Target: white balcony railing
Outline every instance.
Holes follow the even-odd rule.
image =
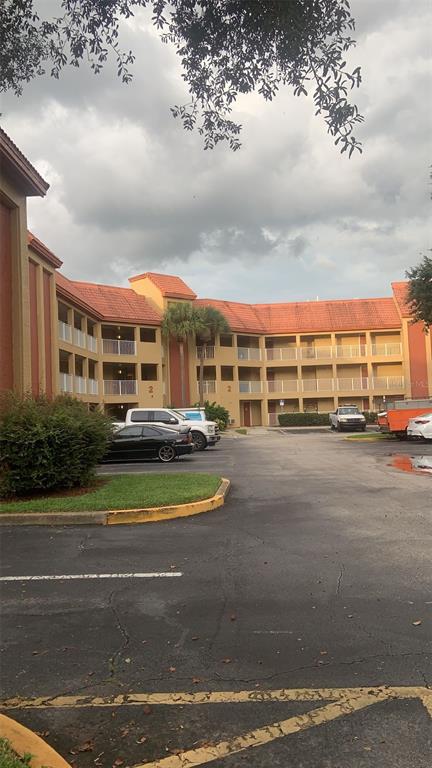
[[[237,347],[237,356],[238,360],[244,361],[253,360],[261,360],[261,352],[260,348],[250,347]]]
[[[287,347],[283,348],[266,348],[266,358],[268,361],[287,360],[297,360],[297,348],[293,347]]]
[[[69,393],[73,393],[73,375],[69,374],[59,372],[59,384],[61,392]]]
[[[400,391],[404,389],[404,376],[391,376],[389,377],[376,377],[372,378],[372,385],[373,389],[397,390]]]
[[[369,389],[369,379],[366,377],[359,378],[341,378],[336,380],[336,387],[338,391],[354,391],[365,390]]]
[[[239,393],[250,393],[255,394],[263,392],[263,382],[258,380],[256,381],[239,381]]]
[[[303,392],[329,392],[334,390],[334,379],[305,379],[301,381]]]
[[[85,378],[81,376],[75,375],[74,380],[74,389],[75,393],[80,394],[86,394],[87,388],[86,384],[86,380]]]
[[[401,356],[401,343],[385,343],[383,344],[371,344],[371,354],[374,356]]]
[[[97,338],[89,334],[87,334],[87,349],[92,352],[97,353]]]
[[[289,379],[287,380],[275,380],[266,382],[267,388],[268,393],[298,392],[299,388],[299,381],[296,379]]]
[[[137,395],[137,380],[104,380],[104,395]]]
[[[85,333],[79,329],[75,328],[74,327],[73,332],[74,344],[82,348],[86,348],[87,346],[87,342],[86,333]]]
[[[65,322],[58,320],[58,335],[59,339],[71,343],[72,341],[72,327]]]
[[[213,359],[215,356],[215,350],[214,346],[198,346],[197,349],[197,358],[200,359],[204,358],[205,359]]]
[[[88,380],[87,378],[87,394],[96,395],[98,395],[98,381],[94,379],[89,378]]]
[[[103,352],[104,354],[123,355],[136,355],[136,342],[131,340],[103,339],[102,338]]]
[[[203,393],[206,394],[212,394],[216,392],[216,381],[210,380],[204,380],[203,383]],[[200,391],[200,384],[198,380],[197,384],[197,388],[198,394]]]
[[[322,347],[300,347],[298,350],[299,358],[303,360],[330,358],[332,357],[332,346],[324,346]]]
[[[362,357],[366,355],[366,345],[337,345],[333,350],[336,358],[343,358]]]

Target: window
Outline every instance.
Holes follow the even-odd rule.
[[[150,427],[146,426],[144,427],[143,428],[143,436],[147,438],[155,438],[160,437],[161,433],[162,434],[160,430],[154,427]]]
[[[141,327],[140,330],[140,342],[155,343],[156,341],[156,330],[151,328],[147,328]]]
[[[142,427],[137,427],[127,427],[123,428],[117,432],[114,436],[115,440],[138,438],[142,436]]]
[[[234,376],[233,375],[233,366],[221,366],[221,377],[222,381],[233,381]]]
[[[139,410],[135,410],[131,415],[131,421],[134,422],[148,422],[153,421],[153,414],[151,411]]]
[[[141,364],[141,380],[146,381],[157,381],[158,377],[157,368],[157,364],[149,364],[143,363],[145,364]]]
[[[233,335],[221,334],[220,339],[220,346],[231,347],[233,346]]]
[[[174,417],[169,413],[165,411],[160,410],[157,410],[153,411],[153,421],[168,424],[174,423],[178,423],[178,421],[173,421]]]

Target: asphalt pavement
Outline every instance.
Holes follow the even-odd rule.
[[[48,576],[105,576],[91,578],[2,581],[2,702],[9,700],[7,713],[39,732],[75,766],[179,768],[189,765],[263,768],[432,768],[432,476],[400,471],[399,455],[432,457],[431,445],[379,442],[351,442],[332,432],[301,434],[264,429],[250,435],[224,437],[217,447],[164,466],[155,463],[102,467],[100,472],[212,471],[232,479],[232,491],[224,508],[189,519],[136,526],[52,528],[3,528],[1,577]]]

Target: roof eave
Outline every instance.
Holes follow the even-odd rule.
[[[2,157],[2,165],[4,173],[9,173],[18,183],[26,196],[39,196],[44,197],[49,188],[49,184],[47,183],[4,131],[0,128],[0,153]]]

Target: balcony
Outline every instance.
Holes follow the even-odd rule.
[[[259,380],[255,380],[253,381],[239,381],[239,392],[243,394],[245,393],[254,394],[258,394],[263,392],[263,384],[265,383]]]
[[[196,350],[197,358],[200,359],[213,359],[215,356],[215,347],[213,346],[198,346]]]
[[[87,347],[88,351],[95,353],[97,353],[97,338],[89,334],[87,334]]]
[[[103,338],[102,343],[103,353],[109,355],[136,355],[136,341],[126,340],[109,339]]]
[[[64,393],[73,393],[73,376],[70,374],[59,372],[59,381],[60,391]]]
[[[372,388],[375,390],[396,390],[400,392],[404,390],[405,382],[403,376],[392,376],[388,377],[376,377],[372,378]]]
[[[365,390],[369,389],[369,381],[367,377],[363,377],[359,378],[342,378],[336,380],[336,387],[337,391],[356,391]]]
[[[63,341],[70,343],[72,343],[72,326],[71,326],[64,322],[59,320],[58,323],[58,338]]]
[[[87,340],[86,333],[85,333],[79,329],[75,328],[73,330],[73,340],[75,345],[82,348],[87,348]]]
[[[81,376],[75,375],[74,380],[74,389],[75,393],[80,394],[86,394],[87,390],[87,387],[86,378],[85,378]]]
[[[337,345],[333,350],[336,358],[353,358],[362,357],[366,355],[367,348],[366,345]]]
[[[216,381],[210,380],[204,380],[203,383],[203,394],[214,394],[216,391]],[[200,384],[198,380],[197,385],[197,389],[199,395],[200,392]]]
[[[290,393],[299,391],[299,381],[296,379],[288,379],[286,380],[274,380],[266,382],[267,388],[267,393]]]
[[[87,381],[87,394],[92,395],[98,395],[98,381],[94,379],[88,378]]]
[[[400,356],[402,351],[401,343],[386,343],[384,344],[371,344],[371,352],[372,356]]]
[[[334,379],[304,379],[301,383],[302,387],[302,391],[306,393],[311,392],[330,392],[334,391]]]
[[[287,347],[283,348],[266,348],[266,358],[268,361],[289,360],[297,360],[297,348],[293,347]]]
[[[103,384],[104,390],[104,395],[137,395],[137,380],[104,380]]]
[[[332,358],[332,347],[330,346],[322,347],[302,347],[298,348],[298,355],[299,359],[306,360],[315,360],[328,358]]]
[[[260,348],[250,347],[237,347],[237,359],[242,361],[246,361],[250,360],[254,361],[261,360],[261,352]]]

